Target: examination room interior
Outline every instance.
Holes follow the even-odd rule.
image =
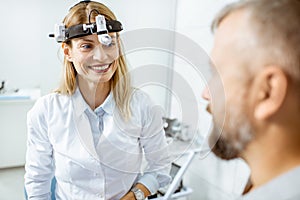
[[[201,95],[206,83],[206,79],[209,75],[208,65],[205,61],[212,47],[213,41],[213,36],[210,25],[215,15],[220,9],[234,0],[150,0],[128,0],[124,1],[110,0],[98,0],[108,6],[116,15],[118,20],[122,22],[124,30],[120,33],[124,39],[124,47],[134,85],[149,94],[154,101],[164,109],[166,123],[173,124],[168,130],[168,141],[172,142],[174,152],[181,153],[201,148],[205,152],[204,142],[211,126],[211,117],[205,110],[207,102],[202,99]],[[26,1],[5,1],[0,8],[1,24],[1,52],[0,81],[3,87],[0,94],[0,111],[1,115],[0,126],[0,200],[17,200],[24,199],[24,170],[26,146],[26,114],[33,105],[37,98],[50,92],[58,85],[63,59],[59,44],[47,36],[54,31],[54,24],[61,22],[63,17],[69,8],[79,1],[75,0],[64,1],[58,0],[46,1],[28,0]],[[223,161],[209,152],[195,156],[183,177],[183,184],[192,191],[181,199],[197,200],[202,199],[211,200],[224,199],[235,194],[241,194],[249,176],[249,169],[242,160]],[[202,58],[203,63],[189,55],[184,55],[180,49],[184,42],[191,43],[191,52],[194,47]],[[156,46],[152,47],[138,42],[141,40],[150,41],[155,39],[164,44],[165,49]],[[196,103],[196,107],[191,115],[185,111],[186,106]],[[185,87],[179,84],[180,80],[184,83]],[[196,120],[191,124],[191,117]],[[134,41],[135,46],[129,46]],[[158,38],[161,33],[162,38]]]

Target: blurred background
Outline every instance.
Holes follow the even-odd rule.
[[[201,148],[211,126],[211,117],[205,112],[206,102],[200,98],[210,73],[208,64],[209,54],[213,44],[213,35],[210,28],[211,22],[218,11],[233,0],[131,0],[122,1],[112,0],[100,0],[114,12],[118,20],[122,22],[124,29],[121,34],[124,44],[124,50],[134,85],[148,93],[155,102],[165,110],[165,120],[169,125],[168,134],[174,141],[175,150],[180,145],[184,152],[188,148]],[[63,59],[59,44],[47,36],[53,32],[55,23],[60,23],[70,7],[79,1],[72,0],[64,1],[59,0],[43,1],[37,0],[17,1],[3,1],[0,8],[1,41],[0,58],[0,80],[1,86],[0,105],[0,199],[23,199],[23,181],[26,146],[26,114],[37,98],[50,92],[57,87],[60,79]],[[243,161],[237,160],[227,162],[219,159],[210,153],[203,156],[196,156],[184,177],[184,183],[194,191],[187,197],[191,199],[229,199],[241,193],[247,181],[249,170]],[[162,39],[163,48],[147,46],[141,40],[150,41]],[[132,42],[136,43],[134,47],[130,46]]]

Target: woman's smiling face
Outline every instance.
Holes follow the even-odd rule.
[[[111,33],[109,34],[112,38],[112,43],[107,46],[100,43],[97,36],[95,34],[77,38],[71,40],[71,45],[65,45],[64,49],[64,53],[67,59],[72,62],[79,76],[84,79],[90,82],[98,83],[102,83],[110,81],[116,70],[117,65],[113,62],[119,57],[119,50],[116,33]]]

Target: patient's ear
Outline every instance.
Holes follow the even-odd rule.
[[[287,93],[287,89],[288,81],[286,74],[282,70],[282,69],[277,66],[268,66],[256,75],[255,79],[254,84],[256,84],[253,92],[256,93],[255,97],[254,118],[258,120],[263,120],[268,118],[275,114],[279,110],[283,103],[285,99]]]
[[[72,58],[70,52],[71,51],[70,46],[65,43],[62,43],[62,47],[65,58],[69,61],[72,62]]]

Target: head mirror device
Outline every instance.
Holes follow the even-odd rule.
[[[111,36],[107,33],[116,32],[118,32],[123,30],[122,24],[119,21],[115,20],[106,20],[104,16],[100,14],[97,10],[92,10],[89,15],[89,23],[87,24],[80,24],[72,26],[67,28],[64,24],[55,24],[55,29],[53,34],[49,34],[49,37],[54,37],[58,43],[64,42],[70,39],[81,37],[93,34],[97,34],[98,35],[98,39],[101,44],[108,46],[111,44],[112,40]],[[92,12],[97,12],[98,14],[95,18],[95,22],[93,23],[90,22],[90,17]],[[81,1],[84,2],[89,2],[87,1]]]

